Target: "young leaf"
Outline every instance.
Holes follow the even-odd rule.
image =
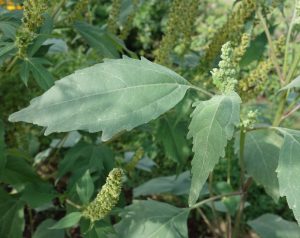
[[[219,158],[225,156],[225,147],[227,144],[227,140],[231,139],[234,132],[234,128],[239,122],[240,107],[241,99],[236,93],[233,92],[227,95],[217,95],[207,101],[201,101],[194,104],[196,107],[192,115],[192,120],[189,129],[188,137],[193,137],[193,150],[195,154],[192,163],[192,179],[189,200],[189,206],[193,205],[198,200],[199,193],[209,174],[213,169]]]
[[[103,131],[101,140],[105,141],[109,139],[114,135],[123,130],[130,130],[135,127],[156,118],[176,105],[184,96],[189,86],[186,80],[172,71],[162,66],[152,63],[144,58],[141,60],[136,60],[129,58],[114,60],[105,60],[105,62],[76,72],[56,82],[54,86],[41,96],[32,100],[30,106],[22,110],[11,115],[8,120],[15,122],[18,121],[24,121],[46,127],[45,135],[55,132],[65,132],[75,130],[86,130],[90,132],[94,132]]]
[[[81,212],[73,212],[68,214],[57,222],[51,227],[48,229],[60,229],[69,228],[77,224],[80,220],[82,215]]]
[[[280,195],[282,196],[286,196],[289,207],[292,209],[298,224],[300,224],[300,199],[299,201],[300,193],[300,188],[299,184],[300,178],[300,162],[299,158],[300,152],[300,131],[293,130],[284,128],[275,128],[284,135],[284,139],[283,144],[280,150],[279,161],[277,171],[279,183]]]
[[[248,223],[261,238],[300,238],[300,230],[299,226],[295,223],[293,222],[287,221],[276,215],[272,214],[265,214],[254,220],[248,222]]]
[[[288,84],[282,88],[281,87],[280,91],[289,89],[294,88],[299,88],[300,86],[300,76],[297,77]]]
[[[279,151],[282,141],[281,137],[274,132],[263,130],[258,130],[256,131],[248,132],[246,135],[244,152],[245,166],[248,174],[253,177],[256,182],[263,185],[267,193],[276,201],[279,199],[279,185],[277,176],[276,169],[278,165]],[[239,136],[237,136],[235,143],[236,151],[238,151],[239,141]]]
[[[94,190],[94,184],[91,176],[89,171],[88,169],[85,173],[77,183],[76,186],[76,190],[80,199],[83,204],[87,204],[93,194]]]
[[[124,213],[123,211],[120,215],[122,219],[119,223],[115,225],[115,228],[119,238],[141,238],[139,237],[147,238],[154,237],[161,238],[175,238],[188,237],[187,228],[187,218],[189,213],[189,209],[184,209],[175,207],[165,203],[149,200],[147,201],[134,201],[132,205],[126,207]]]

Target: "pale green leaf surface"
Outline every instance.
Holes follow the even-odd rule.
[[[20,121],[32,123],[46,127],[45,135],[55,132],[65,132],[75,130],[85,130],[91,132],[103,131],[101,140],[105,141],[109,139],[114,135],[123,130],[130,130],[137,126],[156,118],[176,105],[184,96],[189,86],[186,80],[174,72],[162,66],[152,63],[145,59],[137,60],[126,58],[117,60],[107,60],[103,63],[78,71],[56,82],[54,86],[44,93],[43,95],[32,100],[30,106],[22,110],[11,115],[8,119],[13,122]]]
[[[255,131],[249,132],[246,135],[244,150],[245,167],[249,175],[252,176],[255,181],[263,186],[268,194],[276,201],[279,199],[279,185],[276,171],[277,165],[278,167],[279,152],[282,141],[282,138],[274,132],[270,131],[262,130]],[[236,151],[240,150],[239,149],[239,136],[237,136],[235,143]]]
[[[300,86],[300,76],[297,77],[288,84],[281,89],[280,91],[283,90],[285,90],[293,88],[299,88]]]
[[[187,220],[189,212],[189,209],[184,209],[175,207],[165,203],[150,200],[146,201],[139,200],[141,201],[134,201],[132,205],[126,207],[124,211],[120,215],[122,219],[119,223],[115,225],[116,232],[118,237],[121,238],[177,238],[188,237],[187,230]]]
[[[273,214],[265,214],[254,220],[248,222],[248,223],[257,234],[262,238],[300,238],[300,229],[298,225],[294,222],[292,222],[285,220],[278,216]]]
[[[279,131],[284,135],[284,139],[283,144],[280,151],[279,160],[277,171],[279,183],[280,195],[282,196],[286,196],[289,207],[293,210],[294,215],[299,225],[300,223],[300,187],[299,183],[300,179],[300,131],[293,130],[284,128],[275,128]]]
[[[80,220],[82,216],[81,212],[73,212],[68,214],[53,225],[50,229],[62,229],[71,227],[77,224]]]
[[[92,196],[94,191],[94,184],[91,176],[89,171],[88,169],[85,173],[77,183],[76,186],[76,190],[78,195],[80,199],[83,204],[87,204]]]
[[[192,120],[189,129],[188,137],[193,137],[193,145],[194,157],[192,161],[192,179],[189,200],[189,206],[193,205],[198,200],[199,193],[209,174],[213,169],[220,157],[225,156],[225,147],[227,144],[227,140],[231,139],[233,135],[235,126],[239,124],[240,105],[241,101],[240,97],[234,92],[227,95],[218,95],[213,97],[207,101],[201,101],[194,104],[196,107],[192,115]]]

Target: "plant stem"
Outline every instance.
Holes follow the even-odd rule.
[[[199,91],[204,94],[210,97],[211,97],[215,96],[211,93],[205,90],[194,85],[190,84],[191,89],[193,89],[197,91]]]
[[[219,224],[220,224],[216,210],[213,200],[211,203],[211,207],[213,215],[215,222],[216,228],[217,226],[219,230]],[[210,173],[209,176],[209,183],[208,188],[210,197],[213,197],[213,173]]]
[[[18,56],[15,56],[11,62],[9,64],[6,70],[5,71],[5,72],[9,72],[12,68],[18,59]]]
[[[273,126],[279,126],[279,125],[281,121],[282,115],[284,111],[285,104],[288,94],[288,92],[286,91],[284,92],[283,92],[281,96],[279,101],[279,105],[273,122],[272,125]]]
[[[272,39],[271,35],[264,17],[262,14],[261,10],[259,9],[257,14],[262,24],[270,46],[270,56],[274,65],[274,67],[280,80],[281,84],[285,83],[284,82],[284,76],[281,71],[276,55],[276,50],[274,45]]]
[[[225,197],[230,197],[235,196],[242,195],[243,192],[241,191],[238,191],[230,193],[214,196],[209,198],[201,201],[197,203],[190,207],[191,211],[193,209],[195,209],[213,201],[221,199]]]
[[[64,200],[66,201],[66,203],[80,210],[83,208],[79,205],[77,204],[76,204],[70,200],[68,199]]]
[[[213,226],[210,222],[209,220],[204,213],[200,208],[201,207],[197,207],[196,209],[199,213],[203,220],[206,224],[210,230],[213,234],[213,237],[217,238],[218,236]]]

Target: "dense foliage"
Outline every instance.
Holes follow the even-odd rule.
[[[300,53],[299,42],[300,20],[300,0],[239,0],[235,1],[215,0],[146,0],[16,0],[12,1],[0,1],[0,226],[0,237],[18,238],[75,237],[93,238],[104,237],[128,238],[225,237],[300,238],[300,112]]]

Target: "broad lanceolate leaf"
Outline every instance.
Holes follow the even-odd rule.
[[[187,218],[189,213],[189,209],[183,209],[175,207],[165,203],[154,201],[148,200],[150,201],[136,201],[131,205],[125,208],[125,211],[120,214],[122,219],[115,227],[117,232],[117,237],[122,238],[141,238],[139,237],[148,238],[177,238],[188,237],[187,230]]]
[[[246,136],[244,152],[245,166],[248,174],[253,177],[256,182],[264,186],[267,193],[276,201],[278,200],[279,196],[279,185],[276,171],[277,165],[278,167],[279,152],[282,141],[282,138],[274,132],[270,131],[262,130],[258,130],[247,133]],[[237,137],[235,145],[236,149],[239,150],[239,137]]]
[[[75,130],[86,130],[90,132],[94,132],[103,131],[102,140],[108,140],[114,135],[123,130],[130,130],[135,127],[156,118],[163,113],[175,106],[183,97],[189,87],[188,82],[180,76],[172,71],[162,66],[152,63],[146,59],[136,60],[129,58],[114,60],[107,60],[103,63],[78,71],[56,82],[55,85],[41,96],[32,100],[30,106],[22,110],[11,115],[9,120],[14,122],[19,121],[24,121],[46,127],[45,135],[55,132],[65,132]]]
[[[231,139],[234,132],[234,128],[239,122],[240,107],[241,99],[236,93],[233,92],[227,95],[217,95],[207,101],[201,101],[194,104],[196,107],[192,115],[192,120],[189,129],[188,137],[193,137],[193,150],[195,154],[192,163],[192,179],[189,200],[189,206],[193,205],[198,200],[199,193],[209,174],[213,169],[219,158],[225,156],[225,147],[227,144],[227,140]]]
[[[77,224],[80,220],[82,216],[81,212],[73,212],[66,215],[66,216],[61,219],[50,228],[51,229],[62,229],[71,227]]]
[[[284,139],[283,144],[281,148],[279,158],[279,162],[277,170],[279,182],[280,196],[286,196],[289,207],[292,209],[296,219],[300,225],[300,187],[299,183],[300,179],[300,131],[293,130],[284,128],[275,128],[279,131],[284,135]]]
[[[283,90],[285,90],[293,88],[299,88],[300,86],[300,76],[299,76],[296,78],[288,84],[281,89],[280,91]]]
[[[300,229],[298,225],[296,223],[285,220],[278,216],[273,214],[265,214],[254,220],[248,222],[248,223],[261,238],[300,238]]]

